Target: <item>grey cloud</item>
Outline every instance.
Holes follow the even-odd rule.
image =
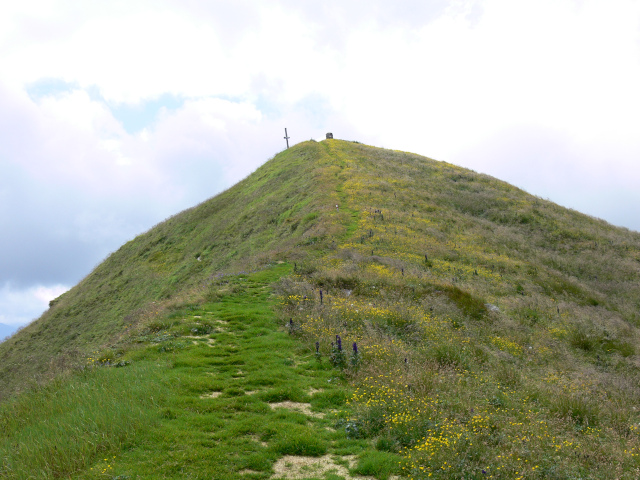
[[[46,283],[75,283],[88,273],[87,267],[96,264],[112,247],[111,243],[126,240],[122,236],[132,232],[115,231],[110,235],[92,235],[91,225],[82,224],[83,215],[88,211],[100,216],[102,221],[109,218],[108,210],[120,210],[121,214],[126,212],[126,204],[115,207],[102,206],[78,192],[50,185],[43,185],[18,175],[5,175],[0,167],[0,175],[11,184],[2,186],[3,200],[8,199],[0,212],[0,223],[3,232],[0,238],[0,283],[11,281],[20,286],[26,286],[35,282]]]

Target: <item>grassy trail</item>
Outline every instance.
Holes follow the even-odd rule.
[[[329,453],[340,455],[356,453],[364,448],[359,442],[347,440],[344,433],[331,429],[336,421],[335,409],[342,406],[346,398],[343,381],[326,362],[319,362],[305,350],[301,351],[297,343],[285,329],[278,329],[273,314],[274,299],[268,286],[291,268],[281,265],[259,273],[226,277],[215,289],[216,301],[188,311],[174,313],[159,333],[170,338],[140,352],[141,358],[162,364],[170,391],[159,407],[161,416],[156,425],[140,438],[130,449],[119,452],[114,458],[100,461],[88,469],[80,478],[104,478],[104,474],[117,478],[178,478],[259,479],[272,478],[274,464],[284,455],[323,456]]]
[[[399,458],[393,457],[391,467],[389,454],[376,454],[366,441],[347,438],[345,424],[347,416],[346,403],[348,392],[345,380],[326,358],[316,358],[312,348],[305,348],[296,338],[296,325],[278,327],[274,315],[276,299],[270,286],[292,268],[285,263],[256,273],[224,276],[214,282],[209,293],[211,302],[177,311],[154,323],[137,339],[140,347],[109,360],[122,364],[130,362],[126,368],[95,367],[88,375],[117,378],[117,392],[100,391],[101,395],[120,394],[134,387],[127,382],[138,382],[137,397],[147,397],[139,421],[131,435],[120,434],[127,428],[127,415],[135,401],[121,403],[121,420],[112,432],[95,432],[97,438],[103,433],[113,437],[96,450],[84,452],[85,458],[73,458],[75,452],[54,456],[59,464],[41,463],[39,473],[16,457],[11,460],[12,468],[3,470],[3,478],[45,478],[116,479],[153,478],[261,479],[286,477],[299,470],[305,478],[362,478],[348,474],[349,467],[384,478],[397,468]],[[34,440],[35,448],[51,449],[55,438]],[[137,375],[126,375],[143,368],[151,383]],[[67,450],[84,439],[71,436]],[[16,427],[13,438],[26,432]],[[359,453],[363,457],[359,465],[356,458]]]

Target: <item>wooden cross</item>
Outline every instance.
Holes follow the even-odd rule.
[[[287,130],[287,128],[285,128],[285,135],[284,139],[286,140],[287,148],[287,149],[289,148],[289,144],[288,141],[290,137],[288,137]]]

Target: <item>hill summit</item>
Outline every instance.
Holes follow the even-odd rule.
[[[65,388],[107,398],[128,385],[126,397],[140,414],[130,423],[123,412],[122,424],[154,426],[110,431],[98,425],[95,434],[111,440],[83,453],[83,461],[63,463],[55,453],[41,471],[95,479],[93,468],[116,474],[100,462],[102,450],[119,455],[118,475],[234,478],[419,478],[637,478],[640,441],[638,329],[640,297],[640,235],[543,200],[489,176],[413,154],[370,147],[354,142],[329,139],[302,143],[280,153],[231,189],[162,223],[121,247],[74,288],[57,299],[42,317],[0,345],[0,391],[7,434],[2,453],[17,470],[10,444],[36,421],[25,405],[37,397],[43,406]],[[165,435],[197,452],[217,452],[223,473],[216,477],[204,460],[184,455],[169,468],[160,438]],[[300,458],[327,459],[331,467],[323,471],[318,460],[307,474],[293,467]],[[143,394],[147,379],[180,393]],[[233,443],[237,435],[255,439],[251,447]],[[298,412],[274,414],[274,405]],[[67,426],[63,435],[72,435],[75,427]]]

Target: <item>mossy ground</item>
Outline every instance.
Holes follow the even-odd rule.
[[[639,478],[640,410],[638,326],[640,235],[559,207],[489,177],[419,156],[335,140],[294,147],[221,196],[173,219],[122,248],[76,291],[60,300],[59,311],[14,339],[32,354],[47,329],[81,335],[68,320],[101,308],[92,284],[132,300],[127,311],[116,299],[107,304],[98,331],[112,330],[107,341],[90,343],[91,327],[82,332],[80,371],[2,404],[3,432],[0,455],[7,478],[274,478],[277,463],[292,457],[331,458],[350,469],[307,474],[309,479],[367,475],[383,480],[397,474],[407,478]],[[108,427],[94,411],[107,410],[117,421]],[[20,463],[22,458],[39,458],[38,470]],[[84,302],[71,301],[84,290],[89,289]]]

